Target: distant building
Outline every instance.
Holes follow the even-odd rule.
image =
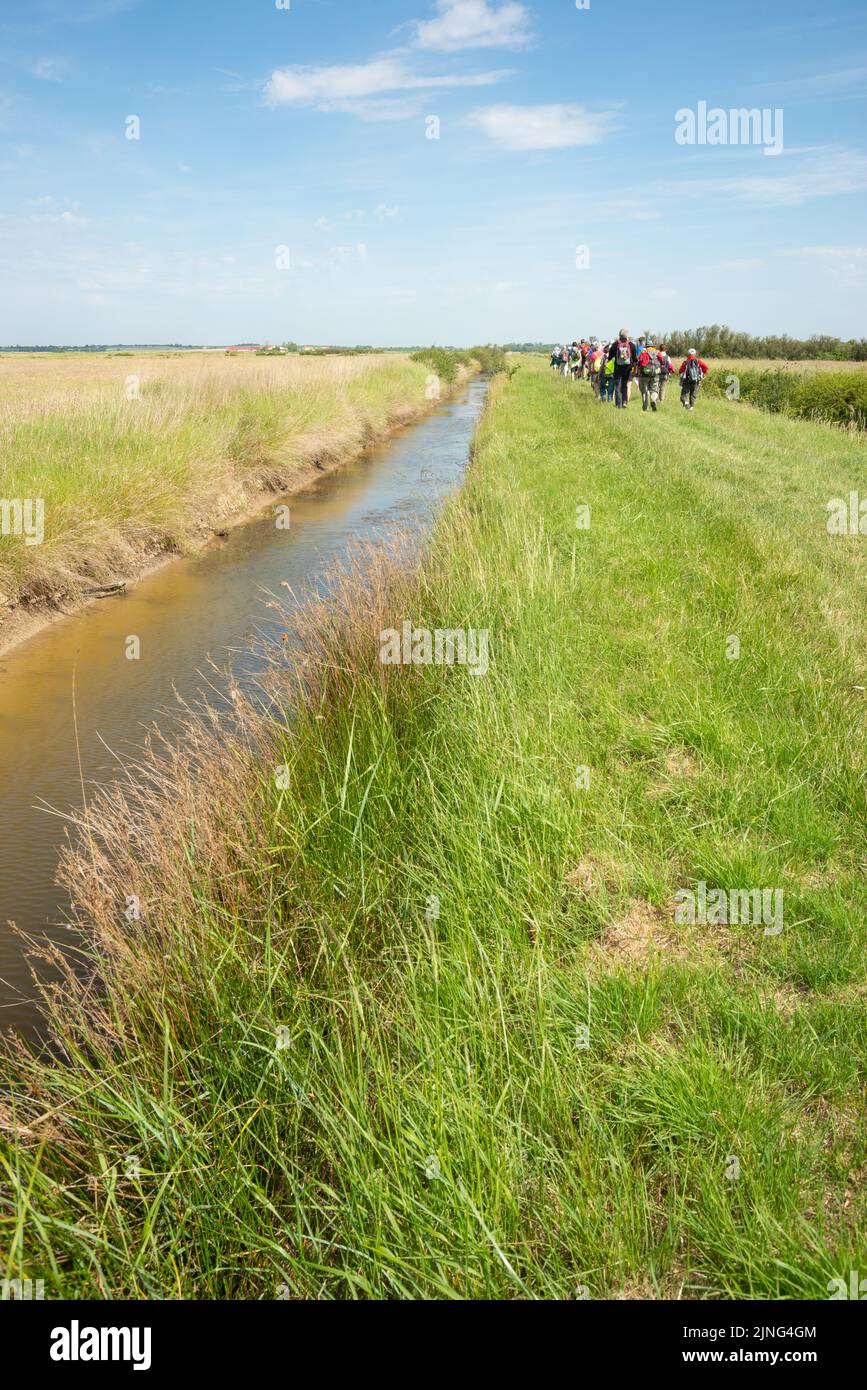
[[[229,352],[255,352],[259,350],[260,346],[259,344],[241,344],[228,347],[226,350]]]

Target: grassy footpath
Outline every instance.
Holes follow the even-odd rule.
[[[865,667],[867,540],[827,535],[825,505],[864,477],[859,444],[843,432],[703,400],[691,417],[671,398],[657,417],[595,405],[589,393],[531,365],[494,384],[468,485],[443,513],[421,575],[376,575],[308,620],[308,698],[289,727],[289,666],[270,718],[238,704],[238,726],[215,757],[204,718],[183,754],[163,753],[141,795],[119,790],[92,810],[83,853],[68,866],[84,917],[93,924],[104,1004],[94,1011],[94,986],[71,983],[52,1005],[66,1066],[28,1062],[5,1116],[7,1190],[0,1214],[8,1274],[46,1278],[46,1296],[319,1297],[826,1297],[827,1280],[867,1268],[864,1226]],[[381,666],[378,633],[406,618],[426,627],[488,629],[490,669]],[[703,879],[712,887],[783,889],[785,930],[768,936],[761,925],[676,926],[672,896]],[[576,506],[590,505],[590,529],[576,529]],[[130,898],[141,899],[141,921],[123,920]]]
[[[333,467],[429,407],[430,368],[395,355],[308,360],[295,357],[231,359],[193,354],[169,360],[140,357],[60,360],[49,354],[47,358],[4,359],[0,371],[0,498],[43,502],[44,538],[37,544],[24,543],[21,522],[5,514],[0,543],[0,605],[10,610],[21,604],[57,607],[80,598],[89,586],[132,577],[162,554],[192,549],[227,523],[260,507],[267,497],[287,492],[308,480],[314,470]]]

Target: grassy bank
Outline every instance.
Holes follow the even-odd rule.
[[[94,804],[67,873],[94,939],[91,974],[50,996],[59,1064],[17,1056],[4,1116],[6,1186],[0,1216],[7,1275],[46,1279],[46,1296],[217,1297],[826,1297],[827,1281],[867,1265],[864,1228],[865,649],[867,562],[864,537],[828,536],[825,503],[859,485],[861,452],[848,434],[703,398],[690,416],[672,398],[656,417],[596,406],[588,392],[528,363],[510,382],[495,381],[468,484],[442,516],[421,574],[373,574],[306,620],[306,667],[276,667],[269,715],[236,701],[237,726],[216,745],[205,715],[181,752],[156,751],[149,775]],[[379,633],[408,619],[420,627],[488,630],[490,668],[381,665]],[[677,925],[672,897],[702,880],[713,888],[783,890],[785,929],[775,936],[756,925]]]
[[[58,357],[5,359],[0,377],[0,499],[42,499],[45,521],[42,543],[28,544],[12,513],[0,537],[0,602],[8,612],[19,605],[65,607],[94,586],[132,577],[162,554],[190,550],[233,519],[250,513],[270,495],[292,490],[316,471],[337,465],[395,427],[414,418],[430,405],[429,369],[393,354],[341,359],[231,359],[190,355],[174,359]]]

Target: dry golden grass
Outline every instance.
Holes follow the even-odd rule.
[[[867,362],[854,362],[829,359],[799,361],[778,359],[760,359],[715,357],[710,360],[710,365],[724,369],[766,371],[777,371],[784,370],[807,374],[830,371],[837,372],[867,371]]]
[[[289,355],[282,357],[197,352],[162,354],[144,352],[135,354],[0,353],[0,409],[26,414],[52,409],[77,410],[95,401],[125,400],[128,377],[138,377],[142,394],[197,392],[204,390],[250,391],[278,389],[305,390],[348,383],[375,373],[385,366],[408,361],[407,354],[388,353],[325,357]]]
[[[44,540],[29,546],[20,535],[0,534],[0,601],[12,609],[23,602],[54,606],[76,599],[86,587],[133,576],[161,553],[191,549],[231,518],[251,513],[271,495],[294,490],[317,470],[330,469],[424,411],[430,368],[399,353],[305,359],[191,354],[175,356],[7,355],[0,363],[0,498],[43,500]]]

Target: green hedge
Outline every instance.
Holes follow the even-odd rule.
[[[710,371],[706,380],[706,387],[714,393],[747,403],[769,411],[785,413],[796,418],[816,419],[840,425],[850,425],[862,430],[867,429],[867,372],[822,372],[806,374],[780,370],[761,371],[748,369],[735,373],[728,369],[718,368]]]

